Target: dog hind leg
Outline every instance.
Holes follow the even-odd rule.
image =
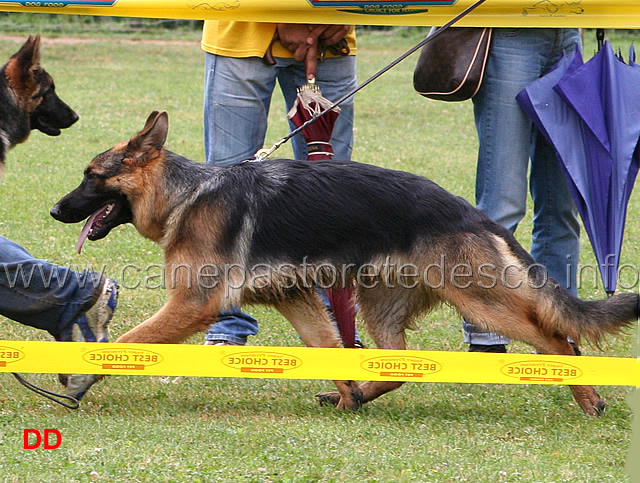
[[[593,386],[577,385],[569,386],[574,398],[580,407],[587,415],[594,416],[598,416],[602,414],[607,404],[601,398],[599,394]],[[570,355],[577,355],[565,336],[556,336],[552,338],[541,337],[541,341],[533,344],[540,353],[545,354]]]
[[[401,287],[387,288],[383,283],[373,289],[363,289],[358,292],[358,300],[361,315],[365,322],[368,332],[374,341],[378,349],[406,350],[405,332],[413,320],[418,314],[427,310],[436,303],[430,291],[425,292],[423,288],[405,288]],[[400,381],[368,381],[361,385],[365,403],[371,401],[388,392],[395,390],[405,383]]]
[[[569,386],[574,398],[580,407],[587,415],[594,416],[598,416],[602,414],[607,404],[601,398],[599,394],[593,386],[577,385]],[[573,346],[569,343],[566,336],[562,335],[556,335],[553,337],[547,337],[537,332],[533,338],[525,341],[533,345],[541,354],[562,355],[577,355],[574,350]]]
[[[417,288],[413,289],[398,287],[387,287],[381,279],[379,284],[372,288],[358,287],[357,298],[360,316],[364,319],[368,332],[379,349],[387,349],[402,350],[406,349],[405,336],[405,331],[416,315],[430,308],[435,302],[430,293]],[[363,403],[368,402],[403,385],[403,381],[367,381],[360,386],[363,396]],[[339,396],[335,393],[322,393],[317,396],[321,403],[336,404]]]
[[[310,347],[330,347],[339,348],[343,346],[341,341],[325,307],[314,292],[305,292],[296,298],[279,301],[276,305],[277,310],[285,316],[294,327],[306,345]],[[334,381],[338,390],[332,403],[340,409],[358,410],[362,404],[362,393],[356,381]]]
[[[558,332],[552,335],[545,334],[539,322],[534,318],[540,314],[539,307],[540,299],[520,289],[504,293],[499,296],[495,296],[499,286],[492,291],[492,298],[472,290],[462,290],[449,293],[447,299],[459,308],[466,318],[489,330],[526,343],[536,348],[539,353],[553,355],[577,355],[567,339],[567,335]],[[586,414],[594,416],[600,415],[606,406],[593,386],[569,386],[577,403]]]

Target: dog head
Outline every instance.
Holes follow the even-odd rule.
[[[88,218],[80,237],[77,248],[79,253],[86,238],[93,241],[104,238],[115,227],[122,224],[132,222],[143,235],[154,238],[154,233],[146,233],[144,227],[153,222],[144,214],[136,215],[136,207],[143,207],[148,201],[149,193],[154,191],[155,170],[162,169],[164,146],[168,130],[168,116],[166,112],[153,111],[149,116],[143,129],[128,141],[119,144],[95,157],[85,170],[83,180],[77,188],[62,198],[51,210],[51,215],[59,221],[66,223],[76,223]]]
[[[23,46],[9,60],[0,70],[10,88],[14,93],[19,110],[27,114],[29,121],[29,125],[25,136],[21,139],[14,140],[14,145],[25,140],[30,130],[37,129],[50,136],[56,136],[60,134],[62,129],[68,128],[78,120],[79,116],[65,103],[56,94],[53,79],[40,64],[40,36],[30,36]]]

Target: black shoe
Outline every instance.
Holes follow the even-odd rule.
[[[505,353],[507,352],[505,344],[484,345],[476,344],[470,344],[469,347],[468,352],[473,352],[496,353]]]

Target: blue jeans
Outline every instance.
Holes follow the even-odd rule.
[[[307,82],[303,63],[287,58],[276,58],[276,64],[268,67],[259,57],[234,58],[205,53],[204,131],[205,153],[207,163],[221,166],[233,164],[251,158],[264,144],[271,99],[277,81],[285,98],[286,114],[293,105],[297,94],[296,89]],[[316,82],[324,97],[332,101],[336,101],[357,86],[355,56],[347,56],[327,59],[317,64]],[[221,313],[217,322],[211,325],[206,336],[206,340],[226,341],[245,345],[248,336],[258,334],[258,324],[256,319],[234,307],[230,312]],[[341,112],[334,127],[331,140],[334,152],[334,159],[350,160],[353,143],[353,97],[340,105]],[[300,133],[291,139],[294,157],[301,160],[307,159],[307,145]],[[291,129],[296,127],[290,122]]]
[[[476,205],[497,223],[514,232],[526,211],[527,189],[527,175],[529,171],[529,185],[534,207],[531,254],[536,261],[546,267],[548,274],[576,296],[576,275],[579,252],[579,223],[576,207],[553,148],[535,128],[516,100],[516,95],[531,83],[549,72],[563,54],[572,52],[580,38],[577,29],[496,28],[483,85],[473,100],[475,120],[479,141],[476,187]],[[508,338],[485,332],[464,320],[465,342],[485,345],[510,343]]]
[[[287,58],[276,58],[275,66],[266,66],[259,57],[233,58],[206,53],[205,62],[204,125],[205,154],[207,163],[222,166],[253,158],[256,151],[264,147],[268,116],[273,92],[277,81],[285,98],[286,114],[293,105],[297,94],[296,89],[306,83],[303,63]],[[332,101],[336,101],[357,86],[355,56],[335,57],[318,63],[316,82],[324,97]],[[340,105],[341,111],[333,130],[331,141],[334,151],[334,159],[350,160],[353,143],[353,97]],[[301,133],[291,139],[295,159],[307,160],[307,146]],[[290,122],[291,130],[296,127]]]
[[[47,331],[56,338],[64,330],[83,312],[89,309],[96,301],[104,279],[101,274],[85,271],[81,273],[35,258],[21,246],[5,238],[0,236],[0,314],[6,317],[26,325]]]

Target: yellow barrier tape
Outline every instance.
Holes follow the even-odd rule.
[[[640,361],[632,358],[556,356],[528,354],[491,354],[436,351],[308,348],[302,347],[210,346],[170,344],[103,344],[0,340],[0,372],[43,373],[83,373],[125,375],[223,377],[340,380],[377,380],[423,382],[487,383],[514,384],[601,385],[640,386]]]
[[[14,1],[0,1],[0,9],[5,11],[162,18],[240,20],[244,21],[388,25],[442,25],[474,3],[473,0],[402,0],[398,1],[326,0],[235,0],[218,1],[174,0],[82,0],[32,1],[18,0]],[[640,25],[640,3],[636,0],[489,0],[458,24],[469,26],[533,27],[636,28]]]

